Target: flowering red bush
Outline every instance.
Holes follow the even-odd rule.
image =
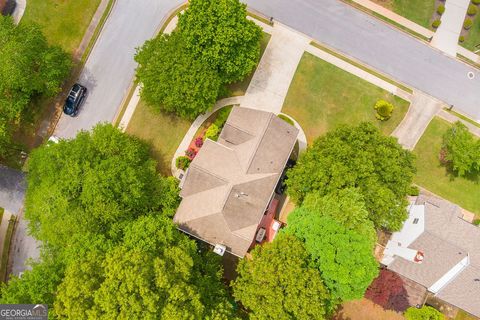
[[[201,148],[202,147],[204,142],[202,137],[197,137],[195,140],[195,145],[197,148]]]
[[[193,160],[195,157],[197,153],[197,151],[192,148],[189,148],[185,153],[187,157],[191,160]]]
[[[366,290],[365,297],[370,300],[386,309],[394,310],[398,312],[404,312],[409,307],[408,294],[404,288],[403,281],[400,276],[393,272],[382,268],[379,275]]]

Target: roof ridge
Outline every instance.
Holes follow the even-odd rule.
[[[260,135],[254,137],[261,137],[256,141],[255,148],[254,147],[253,150],[252,154],[251,154],[248,162],[247,163],[245,174],[248,174],[248,172],[250,168],[254,158],[261,143],[265,137],[265,133],[269,127],[272,120],[275,115],[273,113],[269,113],[269,118],[268,120],[262,129],[261,133]]]

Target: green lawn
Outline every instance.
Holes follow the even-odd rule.
[[[158,112],[151,107],[146,105],[143,101],[140,101],[127,128],[126,132],[142,139],[151,144],[152,148],[152,156],[158,161],[158,165],[157,169],[165,175],[171,175],[170,165],[174,154],[181,141],[191,125],[191,122],[172,115]]]
[[[244,95],[250,83],[256,69],[254,69],[251,74],[246,77],[243,81],[236,82],[231,84],[227,86],[228,94],[224,96],[223,96],[219,98],[223,98],[231,96],[240,96]],[[263,32],[263,36],[260,43],[260,58],[261,58],[266,48],[271,37],[271,35],[267,33]]]
[[[460,309],[457,315],[454,320],[478,320],[478,318],[468,315],[465,311],[461,310]]]
[[[357,124],[363,121],[372,121],[386,134],[390,134],[401,121],[408,109],[409,102],[392,95],[388,92],[330,64],[306,52],[301,60],[287,95],[282,111],[291,116],[300,123],[306,134],[309,142],[328,131],[337,127],[341,124]],[[375,117],[374,103],[379,99],[384,99],[394,104],[396,108],[393,113],[392,118],[387,121],[378,121]]]
[[[480,47],[476,48],[475,46],[480,44],[480,16],[478,13],[473,20],[473,25],[468,34],[463,44],[461,45],[470,50],[473,51],[477,49],[480,49]]]
[[[430,28],[430,20],[435,10],[435,0],[393,0],[391,3],[391,7],[393,11],[402,16],[418,24],[427,28]]]
[[[29,22],[34,22],[41,26],[45,35],[50,43],[60,46],[69,53],[73,53],[80,43],[87,28],[101,0],[28,0],[28,2],[25,13],[21,21],[22,23]]]
[[[6,281],[8,262],[9,252],[11,243],[11,239],[12,237],[16,219],[14,215],[12,215],[8,222],[8,225],[3,245],[3,250],[1,258],[0,267],[0,281],[4,282]]]
[[[414,150],[417,157],[417,173],[414,182],[434,193],[464,208],[477,214],[477,218],[480,214],[480,187],[478,182],[459,177],[454,177],[446,172],[445,167],[441,165],[438,156],[441,148],[443,135],[452,124],[442,119],[435,117],[429,125]]]

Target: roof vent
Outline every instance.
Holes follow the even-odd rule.
[[[225,246],[220,244],[216,244],[213,250],[213,252],[221,256],[223,256],[226,250],[226,247]]]

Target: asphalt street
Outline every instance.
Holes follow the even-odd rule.
[[[441,100],[475,119],[480,120],[480,71],[448,56],[412,37],[338,0],[242,0],[247,5],[257,11],[280,22],[362,62],[367,64],[399,81]],[[468,79],[468,72],[473,72],[474,79]]]
[[[25,193],[26,184],[25,179],[25,175],[23,172],[5,167],[0,164],[0,207],[4,208],[13,214],[18,214],[23,206],[23,202]]]
[[[147,40],[153,37],[163,18],[167,16],[170,11],[185,2],[181,0],[117,0],[111,13],[91,53],[79,78],[79,82],[87,87],[89,93],[77,117],[72,118],[63,114],[54,133],[59,138],[73,138],[79,130],[90,130],[94,125],[100,122],[112,122],[123,99],[127,95],[134,73],[136,66],[134,59],[136,48],[141,46]]]

